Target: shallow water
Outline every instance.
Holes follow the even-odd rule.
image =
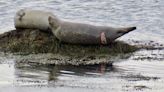
[[[102,91],[106,92],[110,90],[113,92],[120,92],[124,91],[135,92],[164,92],[164,70],[164,50],[142,50],[134,53],[131,57],[127,59],[123,59],[119,62],[114,63],[112,67],[104,64],[100,65],[84,66],[63,66],[47,65],[27,64],[23,64],[15,63],[16,59],[11,56],[6,55],[2,53],[0,55],[0,92],[40,92],[64,91],[64,92],[69,91],[91,92],[93,91],[98,92]],[[36,0],[38,1],[30,0],[0,0],[0,33],[2,33],[14,29],[13,17],[17,10],[24,8],[39,9],[53,12],[54,14],[63,19],[94,24],[97,25],[108,25],[116,27],[121,26],[137,26],[137,30],[134,31],[120,38],[119,40],[127,41],[132,40],[145,42],[152,41],[156,42],[160,44],[164,44],[164,17],[163,19],[164,13],[164,0]]]
[[[3,92],[29,92],[30,89],[33,92],[51,92],[52,90],[68,92],[68,91],[72,91],[74,92],[78,91],[83,92],[83,91],[90,92],[94,91],[95,92],[107,92],[110,90],[113,92],[120,92],[125,91],[132,92],[163,92],[164,90],[164,70],[163,72],[164,66],[164,50],[152,50],[148,51],[144,50],[142,50],[135,52],[129,59],[123,59],[118,62],[117,60],[112,66],[104,64],[96,65],[89,65],[85,66],[81,65],[79,66],[63,65],[40,65],[36,63],[17,63],[16,60],[18,60],[9,55],[11,54],[5,54],[1,53],[0,61],[1,59],[0,70],[1,75],[0,84],[0,91]]]

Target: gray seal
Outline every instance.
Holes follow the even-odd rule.
[[[116,28],[105,26],[98,26],[87,24],[79,23],[75,23],[62,20],[61,20],[56,17],[51,17],[51,15],[48,19],[50,26],[54,35],[62,42],[64,42],[74,44],[109,44],[119,37],[120,37],[136,29],[136,27],[130,27],[120,28]]]
[[[34,29],[47,30],[49,29],[49,25],[48,18],[49,16],[53,17],[54,15],[50,12],[38,10],[22,9],[20,10],[16,13],[16,14],[14,18],[14,22],[15,28],[27,28]]]

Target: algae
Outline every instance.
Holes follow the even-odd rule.
[[[65,63],[63,64],[68,64],[67,61],[71,65],[73,61],[74,62],[77,64],[83,64],[80,62],[84,62],[89,64],[93,62],[95,63],[99,62],[98,63],[104,62],[103,63],[111,62],[112,58],[112,56],[124,55],[125,54],[134,52],[139,49],[138,47],[129,45],[123,42],[117,41],[112,43],[108,45],[77,45],[65,43],[60,42],[53,34],[51,31],[52,30],[43,31],[36,29],[15,29],[17,30],[12,30],[10,31],[0,35],[0,50],[6,52],[17,53],[22,55],[26,55],[44,53],[51,53],[55,56],[54,57],[48,58],[41,63],[50,61],[56,62],[58,62],[54,64],[57,64],[63,62]],[[87,62],[92,61],[89,63]]]
[[[79,54],[83,56],[83,55],[90,54],[109,54],[111,55],[119,53],[127,53],[137,51],[135,50],[139,49],[134,46],[131,46],[125,43],[121,42],[115,42],[105,46],[99,45],[76,45],[65,43],[63,43],[59,42],[51,32],[51,31],[44,32],[37,29],[16,29],[18,30],[13,30],[0,35],[0,45],[1,50],[6,51],[14,52],[31,53],[36,53],[34,54],[41,53],[59,53],[65,55],[69,55],[73,56]]]

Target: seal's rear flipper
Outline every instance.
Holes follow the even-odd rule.
[[[125,34],[132,31],[136,29],[136,27],[130,27],[126,28],[123,28],[116,32],[119,33]]]
[[[132,31],[136,29],[136,27],[129,27],[128,29],[127,27],[127,32],[128,32]]]

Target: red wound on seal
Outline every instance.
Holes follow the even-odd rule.
[[[107,43],[106,37],[104,32],[101,32],[100,37],[101,44],[106,45],[104,44],[108,44]]]

